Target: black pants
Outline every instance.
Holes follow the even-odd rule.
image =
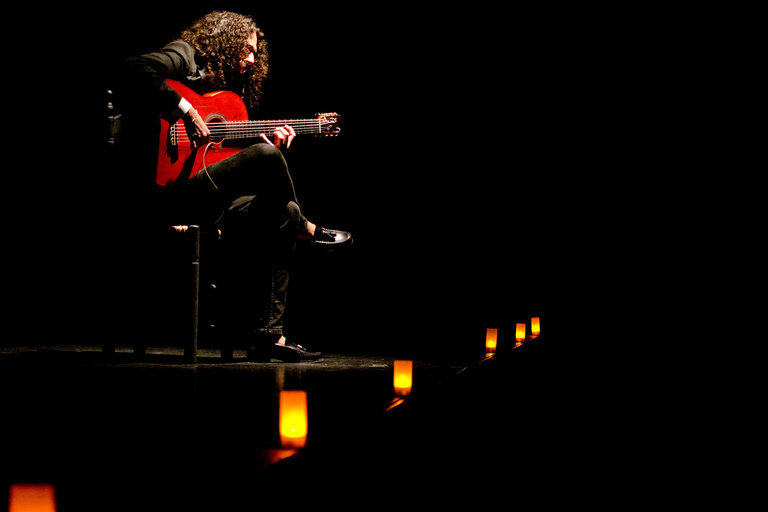
[[[266,333],[277,337],[283,334],[283,316],[285,311],[290,264],[294,254],[297,235],[305,231],[307,221],[300,208],[286,162],[280,150],[267,144],[256,144],[226,159],[209,166],[185,183],[174,187],[174,208],[182,222],[206,225],[214,224],[222,230],[223,257],[220,288],[223,302],[222,312],[225,335],[236,337],[246,343],[253,333]]]

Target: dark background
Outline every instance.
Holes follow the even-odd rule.
[[[615,57],[608,33],[592,21],[594,13],[545,7],[472,4],[471,9],[415,7],[413,3],[361,4],[308,4],[223,2],[218,4],[161,6],[138,3],[48,13],[43,37],[29,37],[24,65],[33,78],[24,87],[31,100],[23,106],[35,127],[46,126],[49,144],[43,148],[27,138],[25,173],[16,173],[7,189],[19,219],[11,247],[16,299],[9,313],[14,322],[29,325],[23,340],[55,342],[76,338],[99,343],[107,336],[130,337],[160,311],[148,312],[142,294],[156,297],[158,285],[136,277],[147,264],[147,250],[123,207],[126,176],[116,175],[103,155],[104,91],[110,87],[112,70],[123,58],[160,49],[200,15],[217,8],[252,14],[270,42],[271,66],[259,118],[308,117],[319,111],[338,111],[343,117],[343,136],[334,140],[298,138],[287,157],[306,216],[320,225],[352,231],[356,241],[351,251],[331,258],[299,254],[290,292],[290,313],[297,338],[319,348],[352,351],[435,349],[441,346],[462,346],[482,340],[487,326],[511,333],[515,324],[539,315],[544,327],[565,323],[563,302],[574,297],[567,276],[578,274],[584,255],[579,246],[590,229],[584,213],[594,207],[581,195],[605,157],[604,135],[619,110],[600,104],[620,79],[605,71]]]

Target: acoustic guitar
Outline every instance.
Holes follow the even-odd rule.
[[[188,179],[207,166],[233,155],[244,148],[243,141],[247,139],[259,138],[262,133],[271,137],[275,129],[288,124],[294,129],[297,135],[308,134],[329,137],[337,136],[341,131],[341,117],[336,113],[325,113],[317,114],[316,118],[257,121],[248,120],[247,110],[243,101],[237,94],[227,91],[214,92],[200,95],[181,83],[173,80],[166,80],[167,84],[190,102],[204,120],[211,133],[210,144],[193,149],[186,131],[184,123],[181,119],[173,124],[161,119],[160,141],[157,161],[156,184],[163,186],[169,186],[181,179]]]

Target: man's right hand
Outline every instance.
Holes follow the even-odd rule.
[[[184,115],[183,119],[187,133],[193,148],[201,147],[209,142],[211,133],[203,119],[198,113],[196,109],[192,108]]]

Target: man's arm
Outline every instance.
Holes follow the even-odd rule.
[[[157,52],[130,58],[122,63],[119,70],[120,80],[126,94],[131,95],[131,99],[152,110],[165,119],[171,121],[176,121],[184,114],[188,112],[191,106],[179,93],[166,84],[166,79],[182,80],[186,77],[197,74],[197,67],[194,61],[194,54],[192,48],[187,44],[181,41],[175,41]]]
[[[124,93],[130,95],[133,102],[158,114],[169,122],[174,122],[183,117],[189,135],[194,147],[208,139],[210,132],[202,119],[188,101],[166,83],[166,79],[182,80],[189,77],[199,77],[199,72],[194,60],[194,53],[191,47],[182,41],[174,41],[159,51],[127,59],[121,64],[119,72]]]

